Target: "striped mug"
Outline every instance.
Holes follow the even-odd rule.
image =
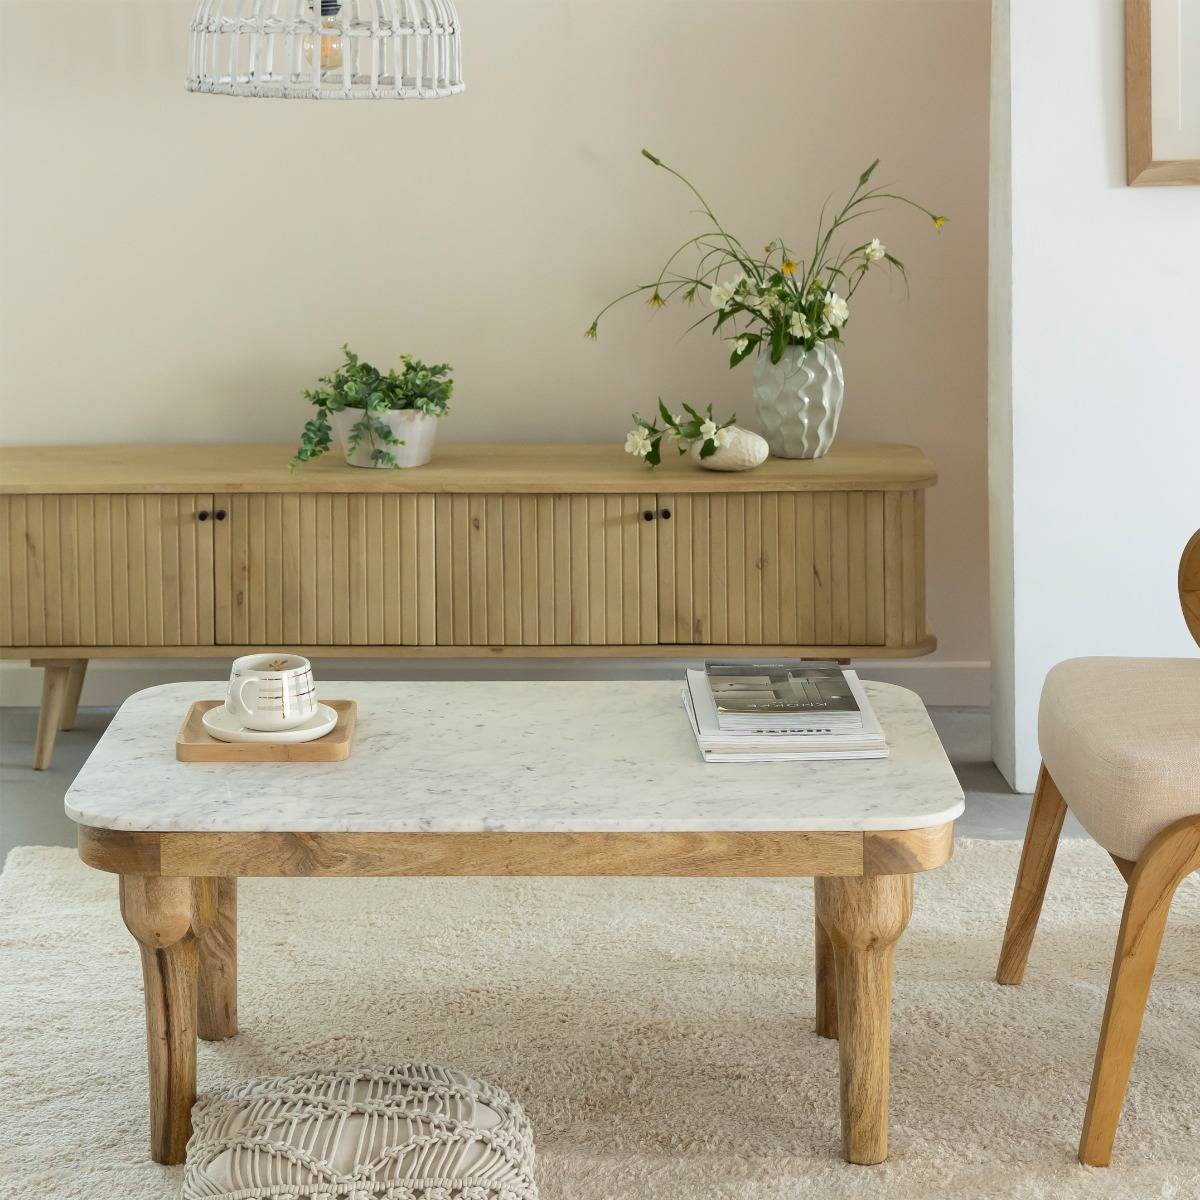
[[[267,732],[291,729],[303,724],[317,713],[317,701],[310,661],[298,655],[265,653],[240,657],[234,661],[226,703],[227,711],[243,726],[250,729]]]

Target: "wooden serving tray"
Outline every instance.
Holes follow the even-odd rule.
[[[325,700],[321,701],[338,713],[338,722],[330,732],[313,741],[296,743],[255,742],[224,742],[210,736],[200,720],[203,713],[224,703],[220,700],[202,700],[192,704],[176,739],[176,759],[182,762],[220,762],[237,763],[282,762],[333,762],[345,760],[349,755],[356,722],[356,702],[352,700]]]

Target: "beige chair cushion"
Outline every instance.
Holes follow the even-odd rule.
[[[1178,819],[1200,813],[1200,659],[1079,658],[1062,662],[1049,672],[1043,688],[1039,716],[1039,743],[1044,764],[1079,822],[1100,845],[1121,858],[1136,860],[1154,836]]]
[[[182,1200],[252,1200],[318,1198],[342,1200],[537,1200],[532,1132],[519,1104],[502,1091],[448,1069],[412,1064],[383,1071],[349,1071],[250,1081],[201,1098],[193,1109],[193,1136],[188,1144]]]

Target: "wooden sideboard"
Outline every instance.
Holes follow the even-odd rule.
[[[262,445],[40,447],[0,449],[0,657],[28,659],[47,668],[35,766],[47,765],[56,728],[69,727],[89,658],[229,656],[264,647],[293,649],[310,656],[603,656],[778,655],[845,658],[919,655],[935,648],[925,617],[924,494],[937,475],[922,451],[903,445],[838,443],[826,458],[810,461],[772,459],[751,473],[717,473],[675,459],[652,472],[614,446],[447,445],[427,467],[401,472],[350,468],[334,454],[292,473],[289,447]]]

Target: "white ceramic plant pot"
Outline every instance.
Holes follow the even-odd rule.
[[[834,440],[843,404],[844,382],[840,360],[831,342],[819,342],[807,353],[802,346],[787,347],[779,363],[772,363],[768,352],[760,352],[754,368],[753,394],[771,453],[778,457],[798,459],[818,458],[826,454]]]
[[[382,447],[391,452],[398,466],[404,468],[421,466],[428,462],[432,454],[439,418],[414,410],[384,411],[375,414],[406,444]],[[385,465],[372,462],[372,451],[375,447],[370,437],[363,436],[353,451],[349,449],[353,427],[363,415],[363,409],[346,408],[342,410],[329,412],[329,418],[348,464],[360,467],[369,467]]]

